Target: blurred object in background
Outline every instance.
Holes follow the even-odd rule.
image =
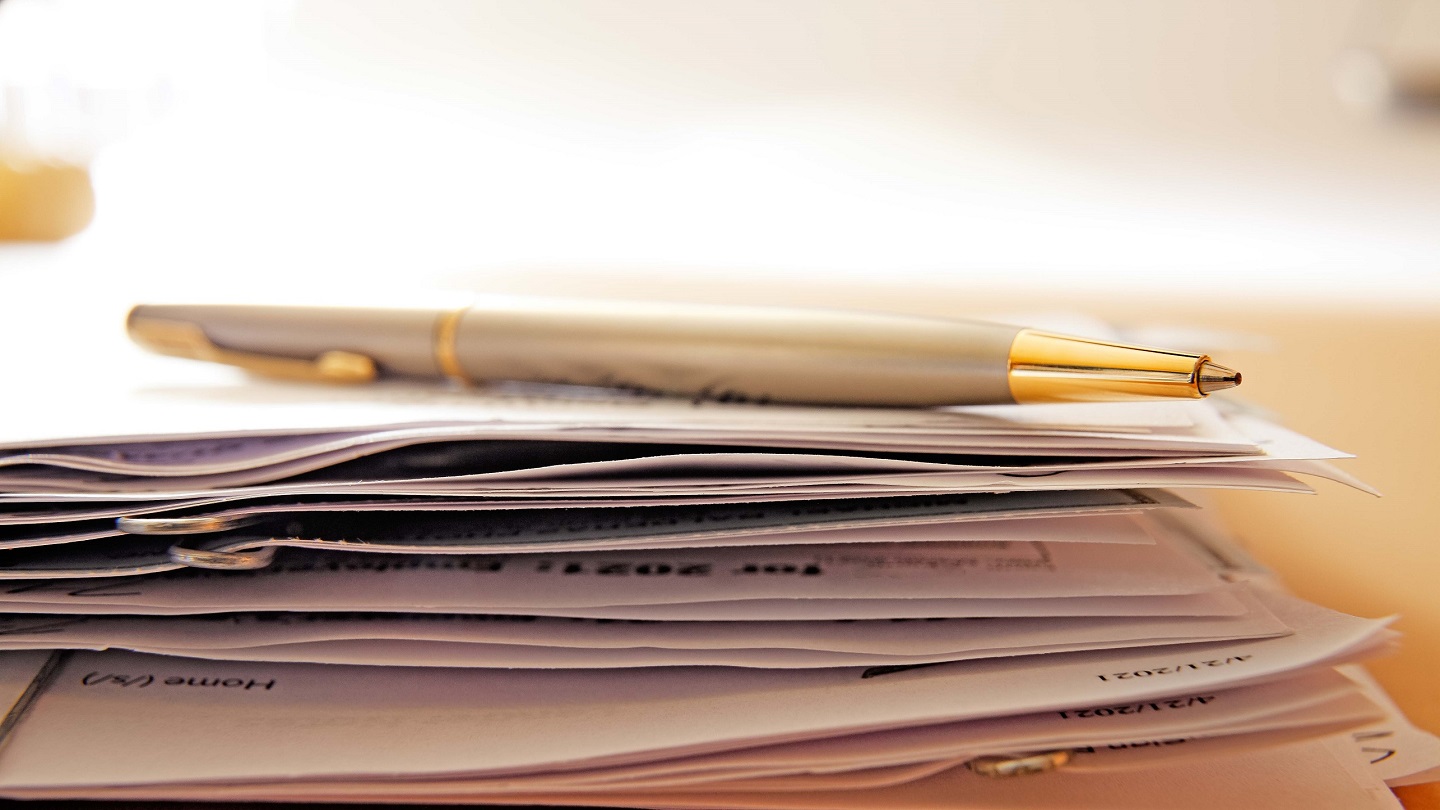
[[[1332,80],[1344,53],[1404,50],[1428,28],[1420,0],[949,0],[409,0],[192,0],[0,0],[0,83],[64,89],[92,139],[75,164],[91,168],[97,202],[93,224],[42,260],[77,277],[118,275],[171,296],[198,300],[242,274],[260,291],[435,287],[630,297],[750,299],[789,280],[802,304],[844,285],[960,291],[1058,290],[1092,300],[1168,297],[1440,308],[1440,124],[1354,113]],[[39,257],[7,262],[0,254],[0,274],[33,273]]]
[[[87,165],[103,135],[104,89],[87,83],[77,46],[75,5],[35,0],[11,0],[0,5],[0,240],[58,240],[79,232],[90,222],[95,204]]]
[[[93,195],[88,168],[56,159],[24,155],[7,148],[0,152],[0,240],[15,241],[54,241],[73,235],[90,223],[94,209]]]
[[[1337,93],[1346,104],[1367,113],[1440,118],[1440,0],[1385,0],[1364,5],[1357,10],[1355,49],[1343,54],[1337,65],[1335,80]]]
[[[103,148],[130,136],[173,106],[177,84],[187,84],[206,60],[201,57],[217,46],[208,29],[191,25],[196,14],[208,20],[224,16],[217,4],[150,0],[138,8],[128,3],[99,3],[88,0],[3,0],[0,4],[0,240],[54,241],[76,234],[89,224],[96,207],[90,176],[91,163]]]

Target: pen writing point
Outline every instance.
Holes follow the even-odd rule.
[[[1201,364],[1198,385],[1199,390],[1202,395],[1207,395],[1214,392],[1239,386],[1243,377],[1239,372],[1208,361]]]

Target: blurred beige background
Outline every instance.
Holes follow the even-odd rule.
[[[403,4],[317,0],[242,4],[143,0],[121,6],[88,0],[7,0],[0,8],[0,83],[76,84],[88,91],[99,147],[93,168],[99,204],[94,225],[60,252],[89,267],[95,253],[134,282],[173,288],[242,272],[322,286],[392,283],[395,266],[448,282],[458,270],[490,280],[554,269],[595,277],[635,269],[716,279],[784,277],[1106,291],[1440,306],[1440,113],[1385,105],[1373,57],[1385,56],[1410,85],[1440,75],[1440,4],[1433,0],[1270,2],[750,0],[420,0]],[[40,129],[39,138],[73,143],[78,125]]]

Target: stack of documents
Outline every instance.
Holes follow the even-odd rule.
[[[1322,476],[1366,489],[1330,463],[1343,454],[1243,410],[1206,401],[884,410],[444,391],[400,384],[344,389],[235,380],[192,387],[178,361],[169,380],[121,391],[81,423],[40,407],[0,429],[0,702],[12,707],[0,731],[0,793],[8,797],[447,802],[696,808],[991,807],[1395,807],[1389,790],[1440,764],[1440,743],[1406,723],[1356,664],[1394,642],[1386,621],[1349,617],[1289,596],[1197,505],[1215,487],[1308,492],[1303,476]]]

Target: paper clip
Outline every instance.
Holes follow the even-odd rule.
[[[1062,768],[1070,762],[1073,752],[1068,749],[1049,751],[1017,756],[991,756],[979,757],[966,762],[966,767],[974,773],[994,778],[1021,776],[1046,772]]]
[[[116,519],[116,528],[123,533],[138,535],[171,535],[212,533],[226,531],[260,522],[259,516],[213,516],[177,517],[121,517]]]
[[[277,547],[270,545],[248,551],[220,550],[208,550],[188,548],[178,543],[168,548],[167,555],[172,562],[188,567],[218,570],[253,570],[265,568],[272,563]]]

